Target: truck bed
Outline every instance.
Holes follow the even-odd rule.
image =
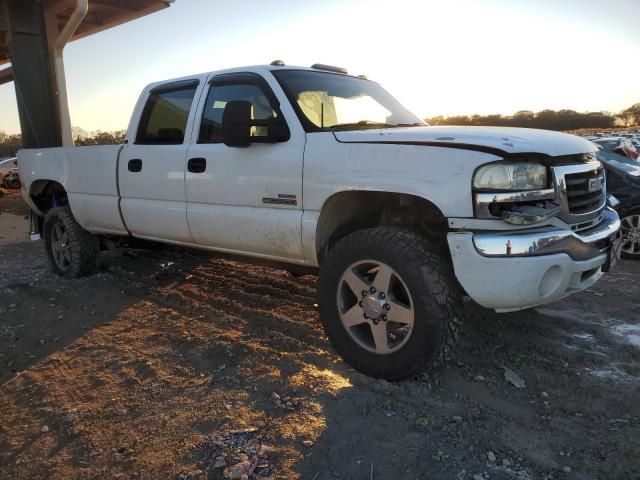
[[[35,149],[26,149],[18,152],[18,164],[26,199],[30,198],[29,192],[40,187],[43,182],[57,182],[66,189],[71,209],[77,222],[87,230],[93,233],[116,234],[128,234],[119,210],[119,195],[117,179],[117,162],[122,145],[107,145],[101,146]],[[37,211],[37,206],[31,203],[30,207]]]

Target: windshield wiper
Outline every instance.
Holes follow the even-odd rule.
[[[362,120],[357,122],[337,124],[332,126],[328,127],[329,130],[338,130],[356,128],[360,127],[369,128],[393,128],[397,125],[381,122],[377,122],[368,120]]]

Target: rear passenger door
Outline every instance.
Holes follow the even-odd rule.
[[[122,213],[128,229],[134,236],[190,243],[192,240],[186,217],[185,164],[194,112],[195,99],[199,91],[199,80],[187,80],[156,86],[149,91],[146,102],[140,114],[135,140],[131,137],[121,153],[118,168]]]

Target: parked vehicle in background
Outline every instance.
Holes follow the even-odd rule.
[[[0,184],[6,188],[19,188],[20,186],[17,171],[18,164],[17,163],[17,158],[13,157],[0,161]],[[16,187],[11,185],[15,185],[15,180],[18,179],[18,186]],[[7,177],[9,181],[10,186],[6,184]]]
[[[607,174],[607,191],[615,197],[620,203],[615,207],[621,219],[621,232],[622,236],[621,249],[623,257],[640,260],[640,163],[618,154],[603,149],[595,154],[603,164]]]
[[[62,276],[75,277],[90,272],[103,237],[130,236],[319,269],[318,296],[320,316],[332,345],[353,367],[371,376],[394,380],[413,376],[447,355],[459,333],[463,292],[488,309],[511,311],[547,303],[590,287],[619,260],[619,217],[608,207],[604,173],[593,143],[570,134],[530,129],[475,127],[430,127],[407,110],[379,84],[331,66],[292,67],[276,61],[272,65],[232,69],[155,83],[144,89],[135,108],[124,145],[23,150],[18,153],[25,200],[38,216],[53,269]]]
[[[13,168],[9,173],[4,180],[4,187],[7,189],[20,189],[21,185],[18,168]]]
[[[599,138],[592,141],[604,149],[624,156],[632,160],[637,160],[639,157],[639,153],[629,138],[607,137],[605,138]]]

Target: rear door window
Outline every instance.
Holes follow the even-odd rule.
[[[180,86],[170,86],[156,88],[151,91],[140,120],[136,141],[139,144],[182,144],[184,140],[187,122],[197,87],[197,82],[190,82]]]

